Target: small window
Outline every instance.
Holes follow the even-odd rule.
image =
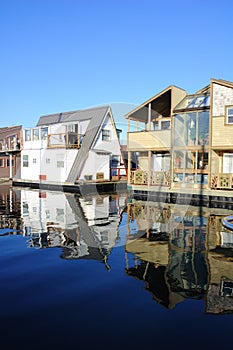
[[[37,163],[36,158],[33,158],[33,164],[36,164]]]
[[[166,130],[170,129],[170,121],[161,121],[161,130]]]
[[[29,159],[28,155],[23,155],[23,167],[28,167],[29,165]]]
[[[42,128],[41,129],[41,138],[42,140],[46,140],[48,135],[48,127],[44,127]]]
[[[31,130],[25,130],[25,141],[31,141]]]
[[[39,140],[39,129],[33,129],[33,140]]]
[[[4,167],[4,159],[0,159],[0,167]]]
[[[64,161],[57,161],[57,168],[64,168]]]
[[[102,129],[102,140],[105,141],[110,141],[110,130],[108,130]]]
[[[233,124],[233,107],[228,107],[227,110],[227,124]]]
[[[10,165],[10,159],[7,159],[7,167],[9,167]],[[14,161],[12,158],[11,163],[12,168],[13,166],[14,168]]]

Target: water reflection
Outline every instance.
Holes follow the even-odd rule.
[[[53,248],[60,248],[60,258],[65,259],[90,259],[102,261],[109,270],[109,257],[114,247],[121,246],[123,253],[120,257],[126,275],[145,282],[145,289],[150,293],[155,301],[168,309],[173,309],[180,303],[187,299],[194,299],[203,300],[205,304],[205,313],[218,314],[233,312],[233,234],[222,226],[221,221],[223,216],[229,215],[229,210],[222,209],[201,208],[151,202],[135,201],[128,201],[127,194],[93,196],[80,198],[68,193],[2,187],[0,197],[0,235],[20,234],[25,237],[28,248],[38,249]]]
[[[145,288],[151,292],[154,299],[159,303],[167,308],[171,309],[186,299],[203,299],[205,303],[205,312],[215,314],[233,312],[233,274],[232,270],[233,259],[232,240],[233,234],[222,227],[221,219],[227,212],[222,209],[214,210],[207,208],[202,208],[200,217],[200,209],[196,207],[185,208],[177,205],[158,205],[150,203],[136,201],[128,205],[128,234],[125,248],[127,255],[126,273],[138,279],[145,281]]]
[[[122,196],[114,195],[79,198],[72,194],[66,194],[62,192],[39,192],[30,190],[21,190],[21,197],[22,216],[24,224],[24,234],[29,237],[28,242],[28,246],[37,248],[62,247],[61,259],[75,259],[82,258],[99,260],[104,261],[108,269],[107,258],[111,250],[115,245],[118,238],[118,227],[120,223],[122,213],[126,206],[126,195]]]

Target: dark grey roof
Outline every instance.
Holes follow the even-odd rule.
[[[48,115],[41,116],[38,121],[37,126],[42,126],[60,123],[63,123],[75,121],[80,121],[92,119],[94,116],[95,118],[97,114],[102,113],[102,111],[109,107],[110,106],[101,106],[99,107],[95,107],[82,110],[71,111],[69,112],[64,112]]]
[[[81,115],[79,111],[76,113],[80,116],[85,117],[90,116],[86,119],[92,118],[89,123],[85,134],[82,141],[82,146],[78,152],[66,181],[69,182],[75,182],[79,178],[84,165],[88,157],[88,153],[94,141],[98,131],[105,117],[110,109],[109,105],[104,107],[103,107],[82,111],[85,112]],[[70,118],[74,118],[74,114],[68,117]],[[76,120],[78,119],[73,119]]]

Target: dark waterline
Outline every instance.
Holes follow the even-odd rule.
[[[127,194],[76,199],[75,195],[45,191],[12,188],[1,185],[0,210],[1,225],[0,232],[1,252],[0,256],[1,282],[0,298],[1,312],[1,349],[37,349],[41,348],[64,349],[70,348],[102,349],[107,347],[111,349],[127,347],[134,349],[152,347],[162,349],[201,349],[206,347],[214,349],[226,349],[231,343],[231,330],[233,322],[233,301],[232,297],[233,261],[231,234],[221,226],[221,217],[232,213],[226,210],[205,208],[201,212],[196,208],[178,205],[173,207],[167,205],[128,201]]]

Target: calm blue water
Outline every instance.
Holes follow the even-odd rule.
[[[200,218],[198,209],[178,206],[170,207],[147,203],[133,202],[124,194],[108,196],[93,196],[79,199],[71,194],[15,188],[1,186],[0,209],[1,226],[0,231],[0,272],[1,286],[0,291],[1,349],[37,349],[41,348],[64,349],[72,348],[79,349],[117,349],[125,347],[136,349],[151,347],[161,349],[202,349],[206,348],[221,349],[229,348],[232,340],[233,310],[232,288],[233,274],[232,236],[221,225],[221,217],[232,212],[219,209],[211,210],[205,207]]]

